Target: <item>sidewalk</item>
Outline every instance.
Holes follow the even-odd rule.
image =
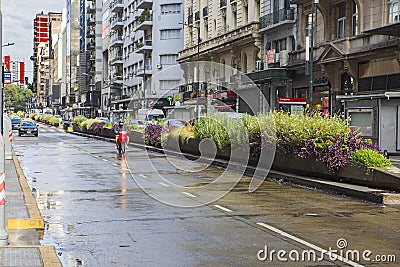
[[[6,224],[8,231],[8,246],[0,246],[0,266],[6,267],[37,267],[35,266],[55,267],[62,266],[54,247],[50,246],[40,246],[40,238],[43,233],[44,227],[44,222],[41,216],[33,195],[24,175],[22,170],[19,165],[17,158],[14,153],[12,160],[5,160],[6,201],[5,210]]]

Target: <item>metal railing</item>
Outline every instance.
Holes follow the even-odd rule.
[[[275,24],[277,24],[284,21],[290,20],[294,20],[294,8],[285,8],[287,9],[282,9],[271,13],[264,16],[259,19],[259,28],[261,29],[266,28]]]

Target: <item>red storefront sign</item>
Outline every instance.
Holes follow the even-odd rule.
[[[280,105],[281,104],[299,104],[303,105],[306,104],[306,98],[280,98],[278,100]]]

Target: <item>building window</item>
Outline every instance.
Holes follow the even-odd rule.
[[[181,13],[181,4],[163,4],[165,5],[161,5],[161,14],[177,14]]]
[[[389,23],[392,23],[399,22],[400,16],[400,7],[399,9],[400,4],[400,0],[389,0],[389,7],[388,5],[389,13]]]
[[[167,90],[176,89],[180,84],[180,80],[160,80],[160,89],[163,90]]]
[[[344,38],[345,36],[345,30],[346,12],[346,4],[344,3],[340,3],[338,6],[338,11],[337,30],[337,37],[340,38]]]
[[[358,9],[357,5],[354,0],[353,2],[353,6],[352,23],[352,35],[354,36],[358,34],[359,33],[358,16]]]
[[[272,49],[275,49],[275,53],[278,53],[283,50],[287,50],[286,39],[285,37],[284,39],[280,39],[280,40],[273,41],[272,45]]]
[[[160,63],[163,65],[173,65],[177,63],[177,59],[178,55],[176,54],[168,54],[166,55],[160,55]]]
[[[179,29],[168,29],[166,30],[160,30],[160,38],[161,40],[174,39],[180,39],[181,37],[181,30]]]
[[[308,14],[307,16],[306,14],[305,22],[305,26],[306,36],[311,36],[312,22],[312,14]]]

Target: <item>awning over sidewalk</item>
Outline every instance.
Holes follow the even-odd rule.
[[[385,92],[383,93],[372,94],[354,95],[340,95],[336,96],[336,99],[339,100],[353,100],[364,99],[383,98],[388,98],[386,99],[395,98],[400,98],[400,92]]]
[[[395,23],[391,24],[390,24],[375,28],[364,31],[364,33],[368,33],[385,35],[398,36],[400,37],[400,22]]]

